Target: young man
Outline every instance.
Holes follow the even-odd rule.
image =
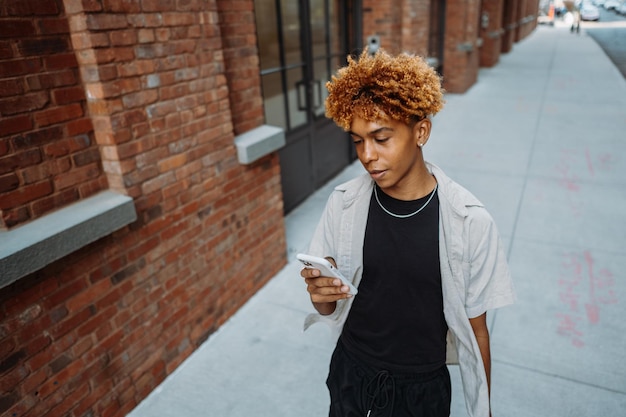
[[[458,354],[468,412],[471,417],[489,417],[490,349],[485,311],[513,303],[514,295],[504,251],[493,220],[483,206],[473,195],[450,179],[437,167],[424,161],[422,150],[431,134],[431,117],[443,107],[443,93],[439,76],[421,58],[404,54],[393,57],[381,51],[370,57],[365,51],[357,61],[349,58],[348,63],[328,84],[327,115],[351,135],[359,160],[368,173],[334,188],[308,250],[310,254],[328,259],[359,288],[354,298],[338,279],[320,276],[319,269],[302,269],[313,305],[319,313],[307,317],[306,327],[317,321],[327,322],[337,331],[338,341],[332,357],[327,382],[331,399],[329,416],[450,416],[450,379],[446,365],[447,355]],[[455,345],[447,345],[447,335]]]

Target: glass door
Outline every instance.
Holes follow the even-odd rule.
[[[344,64],[348,49],[350,18],[349,2],[337,0],[255,0],[255,8],[266,123],[281,127],[286,131],[287,145],[280,150],[281,176],[285,212],[289,211],[336,174],[351,161],[351,148],[347,135],[324,116],[324,101],[327,95],[325,84],[336,70]]]

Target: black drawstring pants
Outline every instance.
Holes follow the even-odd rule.
[[[445,365],[434,371],[422,373],[399,373],[376,368],[364,363],[346,351],[340,340],[332,356],[327,383],[331,399],[329,417],[450,417],[451,385],[449,372]]]

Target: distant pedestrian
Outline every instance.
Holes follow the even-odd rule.
[[[567,0],[563,2],[566,9],[572,16],[572,23],[570,29],[570,33],[580,33],[580,27],[581,15],[579,5],[580,2],[574,1],[567,1]]]
[[[336,187],[331,194],[309,248],[309,254],[330,259],[358,288],[358,295],[351,296],[339,280],[320,276],[318,270],[302,269],[312,303],[319,313],[307,317],[306,327],[317,321],[326,322],[337,331],[338,340],[331,361],[327,383],[331,400],[329,417],[370,416],[450,416],[451,384],[446,361],[457,352],[469,416],[486,417],[490,415],[490,347],[486,311],[513,303],[514,293],[503,246],[491,216],[475,196],[446,176],[440,168],[423,160],[423,148],[429,139],[432,125],[430,118],[442,108],[444,103],[440,77],[422,58],[406,54],[393,57],[381,50],[373,55],[363,53],[357,60],[351,59],[327,85],[329,92],[326,104],[327,115],[351,135],[358,158],[368,173]],[[447,346],[447,334],[455,346]]]

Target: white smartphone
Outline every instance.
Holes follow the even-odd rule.
[[[348,294],[356,295],[358,292],[357,288],[346,278],[342,275],[340,271],[327,260],[323,258],[300,253],[301,254],[297,254],[297,259],[303,264],[305,268],[316,269],[320,270],[321,276],[339,278],[345,286],[346,284],[350,289]]]

